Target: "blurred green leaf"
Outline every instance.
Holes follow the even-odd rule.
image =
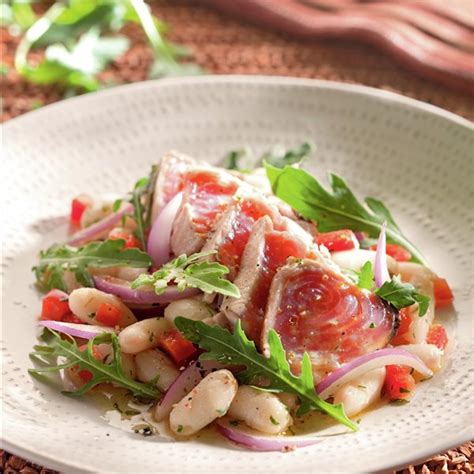
[[[11,6],[11,10],[13,17],[13,21],[20,26],[21,30],[26,30],[36,21],[37,17],[31,6],[31,0],[14,0]]]

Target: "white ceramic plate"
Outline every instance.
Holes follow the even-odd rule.
[[[5,448],[35,461],[67,472],[250,472],[341,472],[382,470],[420,460],[473,438],[472,341],[473,224],[472,201],[473,127],[469,122],[442,110],[397,95],[363,87],[308,80],[259,77],[204,77],[141,83],[65,101],[11,121],[4,126],[3,191],[3,318],[3,435]],[[191,442],[171,443],[128,433],[108,425],[97,410],[84,402],[63,397],[56,390],[30,380],[28,354],[35,341],[35,319],[39,310],[39,296],[33,287],[32,267],[38,250],[65,237],[67,215],[71,197],[79,193],[125,192],[171,147],[215,163],[228,150],[250,145],[260,152],[277,143],[294,145],[310,138],[319,148],[309,167],[321,176],[328,168],[343,175],[361,196],[372,195],[381,198],[390,207],[407,235],[422,249],[435,271],[449,279],[455,294],[455,310],[441,315],[453,334],[457,346],[445,371],[420,386],[412,403],[401,407],[387,406],[362,418],[359,433],[327,439],[319,445],[284,454],[253,453],[226,444],[199,440]]]

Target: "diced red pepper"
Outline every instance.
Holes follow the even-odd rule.
[[[400,324],[395,335],[391,340],[391,344],[396,345],[407,344],[406,337],[405,337],[409,330],[410,326],[412,322],[412,319],[409,308],[402,308],[399,312],[399,320]]]
[[[410,373],[411,369],[407,367],[396,365],[386,366],[386,375],[383,390],[390,401],[401,400],[407,400],[411,398],[415,385],[415,381]]]
[[[93,375],[89,370],[85,369],[82,369],[78,371],[79,378],[80,377],[84,382],[88,382],[93,379]],[[93,350],[92,350],[94,358],[98,360],[102,360],[103,359],[103,355],[102,354],[96,346],[93,346]],[[87,348],[87,344],[85,344],[79,347],[80,352],[81,351],[85,351]]]
[[[99,322],[107,326],[113,327],[117,325],[120,319],[122,314],[120,309],[110,304],[106,303],[101,303],[96,312],[95,319]]]
[[[72,199],[71,205],[70,220],[71,225],[75,227],[79,227],[82,216],[87,207],[88,207],[89,203],[79,198]]]
[[[451,305],[453,301],[453,294],[446,280],[447,279],[437,277],[433,279],[434,290],[435,304],[436,308],[442,308]]]
[[[411,253],[403,247],[397,244],[393,244],[387,243],[386,246],[386,254],[393,258],[397,261],[402,262],[410,261],[412,257]],[[376,251],[377,245],[373,245],[369,248]]]
[[[116,232],[112,231],[109,235],[108,238],[111,240],[121,239],[125,240],[125,243],[124,248],[140,248],[140,243],[138,239],[133,235],[125,232]]]
[[[432,326],[429,331],[426,342],[429,344],[433,344],[439,348],[440,350],[444,350],[447,346],[448,340],[447,334],[445,329],[442,325],[436,324]]]
[[[68,299],[68,295],[60,290],[54,289],[44,296],[42,301],[42,305],[41,320],[47,320],[62,321],[63,317],[71,312],[69,308]]]
[[[350,250],[358,247],[358,241],[355,235],[352,230],[346,229],[324,233],[319,233],[316,238],[318,245],[323,245],[328,248],[330,252],[337,251]]]
[[[182,334],[177,330],[173,330],[163,334],[160,338],[158,342],[159,347],[161,348],[170,356],[177,366],[181,367],[194,358],[198,353],[198,351],[192,343],[182,336]]]

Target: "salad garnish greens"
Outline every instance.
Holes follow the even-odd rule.
[[[228,296],[239,297],[240,293],[238,287],[228,280],[222,277],[230,272],[228,267],[217,262],[205,259],[215,254],[215,251],[204,252],[196,253],[188,257],[184,254],[165,264],[157,271],[152,274],[145,274],[141,275],[131,283],[131,288],[134,289],[145,286],[152,286],[156,294],[161,295],[170,284],[176,284],[178,290],[183,291],[187,288],[196,288],[206,293],[217,293]]]
[[[412,305],[416,303],[419,305],[418,314],[421,317],[425,315],[429,308],[430,300],[428,296],[420,294],[412,284],[408,283],[403,283],[398,276],[394,275],[390,280],[385,282],[381,287],[374,290],[375,294],[385,301],[393,306],[398,310]],[[367,261],[363,266],[358,274],[357,286],[362,289],[373,290],[374,288],[374,274],[371,261]]]
[[[251,148],[247,147],[237,150],[232,150],[226,155],[222,161],[222,166],[227,169],[243,172],[249,172],[255,168],[262,166],[265,162],[277,168],[282,168],[287,165],[294,165],[300,163],[314,151],[314,145],[308,142],[304,142],[295,148],[287,148],[280,145],[275,146],[270,150],[264,152],[261,156],[257,156]]]
[[[387,222],[386,232],[388,240],[405,248],[411,252],[414,261],[426,265],[426,261],[417,248],[405,237],[396,223],[387,207],[379,200],[369,197],[365,198],[366,207],[359,201],[341,177],[333,173],[329,173],[329,179],[331,191],[326,190],[315,177],[304,170],[290,166],[286,166],[282,169],[265,162],[264,165],[274,194],[288,204],[305,218],[317,222],[319,232],[326,232],[348,228],[354,231],[363,231],[368,233],[370,237],[377,237],[380,233],[383,223]]]
[[[74,391],[63,391],[65,395],[76,396],[84,395],[97,385],[106,382],[128,389],[134,395],[141,398],[155,400],[160,397],[160,391],[151,383],[140,383],[126,375],[122,367],[121,352],[118,337],[113,333],[103,333],[89,340],[85,350],[81,350],[74,339],[70,337],[63,339],[60,334],[50,329],[45,329],[43,336],[44,345],[34,345],[34,352],[30,353],[30,358],[42,366],[38,368],[29,369],[30,373],[37,376],[73,367],[77,367],[90,373],[89,380],[81,387]],[[94,353],[94,347],[103,343],[111,345],[112,353],[107,359],[107,363],[97,359]],[[57,357],[64,358],[65,362],[57,364]]]
[[[151,260],[147,253],[137,248],[124,248],[126,242],[122,239],[109,240],[92,242],[78,248],[65,245],[55,245],[40,253],[40,259],[38,265],[33,268],[39,286],[46,291],[55,288],[67,292],[67,286],[64,276],[66,271],[72,272],[80,284],[87,287],[94,287],[93,278],[87,268],[91,267],[104,268],[116,266],[125,266],[137,268],[148,268],[151,264]]]
[[[391,280],[386,282],[379,288],[375,290],[375,294],[399,310],[412,305],[418,302],[418,315],[421,317],[427,313],[431,299],[428,296],[418,293],[414,286],[409,283],[405,283],[400,280],[401,277],[394,275]]]
[[[293,393],[299,397],[301,403],[296,415],[301,416],[313,410],[321,410],[353,430],[359,429],[345,414],[342,405],[334,405],[323,400],[316,394],[311,364],[309,356],[305,351],[301,363],[301,372],[299,376],[295,376],[291,370],[280,337],[277,332],[271,329],[268,334],[268,358],[258,352],[253,341],[249,340],[242,329],[239,319],[236,324],[233,333],[218,326],[210,326],[200,321],[195,321],[179,317],[174,320],[176,326],[186,338],[207,351],[200,355],[200,360],[213,360],[230,365],[242,365],[246,368],[235,375],[242,384],[254,384],[259,380],[265,379],[265,386],[258,385],[260,389],[269,391]]]
[[[147,38],[153,53],[153,61],[148,72],[148,78],[201,74],[202,70],[196,64],[179,62],[180,59],[190,56],[190,52],[184,47],[171,43],[165,38],[167,26],[153,15],[149,6],[144,0],[125,0],[105,2],[101,0],[60,0],[53,2],[43,15],[39,16],[32,7],[32,0],[14,0],[3,4],[0,11],[2,24],[24,34],[15,52],[15,67],[18,73],[30,82],[41,85],[58,84],[66,87],[66,97],[81,91],[89,92],[114,84],[101,82],[100,74],[109,64],[130,49],[130,42],[127,37],[118,33],[123,26],[134,23],[140,25]],[[44,58],[37,65],[28,59],[30,50],[44,49]]]

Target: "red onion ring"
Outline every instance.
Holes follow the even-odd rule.
[[[411,367],[425,377],[431,377],[433,373],[420,358],[409,352],[403,349],[395,348],[385,348],[361,356],[343,365],[324,378],[316,387],[316,391],[321,398],[325,399],[334,394],[337,389],[371,370],[389,365],[402,365]]]
[[[110,328],[98,326],[83,324],[70,323],[50,320],[43,320],[39,321],[38,325],[75,337],[86,339],[91,339],[102,333],[107,332],[114,332],[113,328]]]
[[[215,369],[221,368],[222,365],[213,361],[195,361],[184,370],[175,380],[168,389],[159,403],[155,406],[154,417],[157,421],[161,421],[171,412],[173,405],[177,403],[195,387],[207,375]]]
[[[386,251],[386,222],[384,222],[381,229],[377,244],[375,257],[374,262],[374,276],[375,282],[377,287],[381,287],[383,283],[390,280],[390,276],[388,271]]]
[[[217,429],[219,433],[229,440],[240,445],[255,451],[281,451],[279,452],[291,451],[299,447],[304,447],[312,445],[322,441],[322,438],[297,437],[289,436],[261,436],[250,434],[250,432],[228,425],[228,420],[222,420],[217,423]]]
[[[88,242],[102,238],[107,231],[110,230],[116,226],[126,214],[130,214],[133,210],[132,204],[128,203],[119,211],[109,215],[88,227],[77,232],[71,236],[67,243],[72,246],[81,246]]]
[[[93,277],[96,288],[100,290],[117,296],[121,298],[123,302],[127,303],[150,304],[166,304],[176,300],[190,297],[199,294],[199,290],[191,288],[187,288],[183,291],[179,291],[176,286],[167,287],[163,294],[157,295],[153,290],[143,289],[132,289],[128,281],[109,276],[99,277]]]
[[[176,215],[182,203],[183,194],[181,191],[171,199],[164,207],[152,225],[147,244],[147,251],[156,267],[160,267],[170,260],[171,248],[171,244],[170,244],[173,225]]]

